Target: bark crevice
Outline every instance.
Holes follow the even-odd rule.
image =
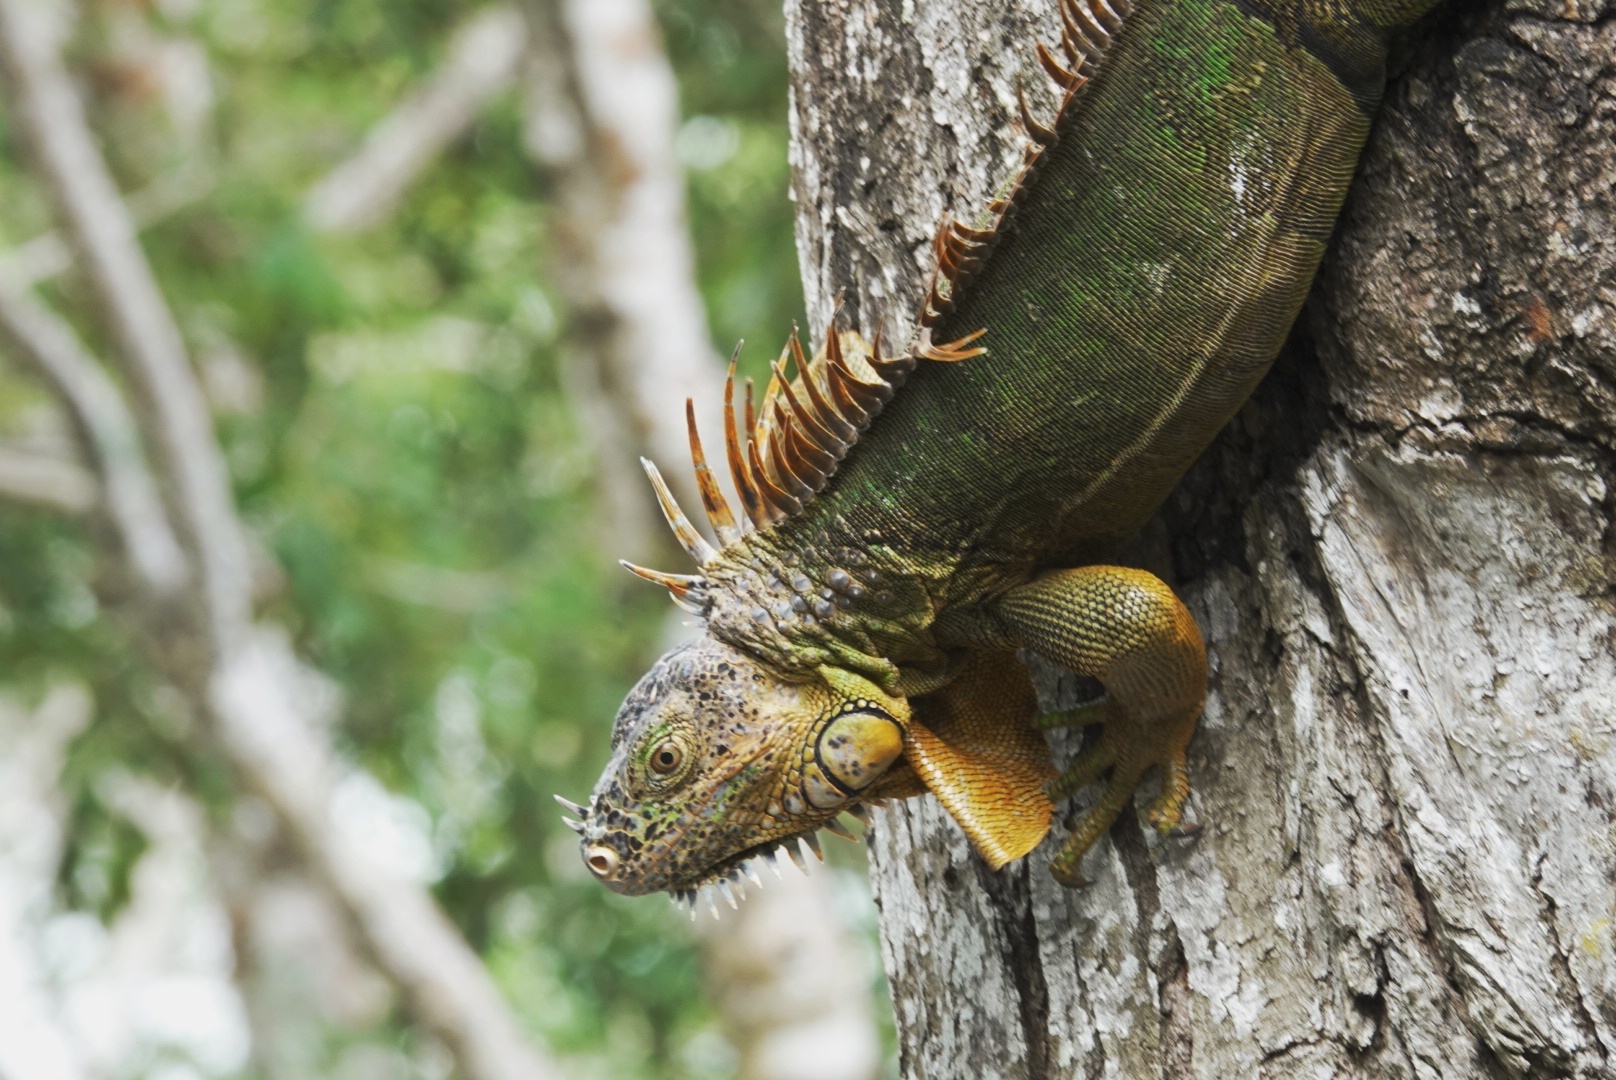
[[[1005,873],[994,873],[978,862],[978,882],[991,899],[1000,935],[1007,944],[1009,968],[1017,994],[1019,1016],[1026,1048],[1026,1074],[1029,1080],[1045,1080],[1054,1076],[1050,1040],[1050,1014],[1048,994],[1038,944],[1038,928],[1032,914],[1024,866]]]

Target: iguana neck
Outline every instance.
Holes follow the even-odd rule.
[[[862,673],[890,693],[913,697],[947,681],[948,655],[936,640],[932,627],[940,614],[974,592],[982,595],[1002,585],[1000,575],[987,565],[969,562],[964,551],[942,552],[875,529],[854,529],[843,516],[815,514],[748,535],[744,541],[725,549],[720,560],[706,567],[707,587],[714,601],[707,615],[709,633],[772,664],[779,671],[807,674],[826,664]]]

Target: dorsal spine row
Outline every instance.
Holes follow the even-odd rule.
[[[922,330],[910,351],[884,357],[879,330],[867,346],[851,352],[833,316],[823,349],[810,360],[805,356],[795,329],[773,366],[773,374],[760,402],[755,402],[752,380],[745,381],[744,425],[738,420],[735,390],[739,345],[731,359],[724,394],[726,458],[742,509],[734,513],[707,461],[696,425],[693,402],[687,399],[686,412],[693,466],[707,519],[720,544],[716,548],[689,522],[654,464],[642,459],[667,521],[684,548],[703,569],[747,534],[797,515],[823,489],[851,447],[920,361],[959,362],[987,352],[973,343],[987,332],[983,327],[950,344],[932,344],[931,328],[951,310],[971,275],[982,266],[1015,215],[1022,198],[1133,6],[1126,0],[1056,0],[1062,23],[1060,56],[1042,43],[1035,44],[1036,59],[1055,84],[1061,100],[1051,125],[1037,123],[1018,89],[1019,118],[1030,140],[1010,189],[986,208],[992,220],[983,227],[970,227],[945,214],[934,240],[935,264],[917,320]],[[624,561],[628,570],[669,590],[677,604],[694,614],[706,615],[712,605],[705,577],[652,571]],[[795,362],[796,376],[787,373],[787,358]]]

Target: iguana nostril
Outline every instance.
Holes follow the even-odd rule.
[[[615,873],[619,865],[619,857],[613,849],[604,846],[596,845],[585,850],[585,862],[596,876],[604,880],[609,880]]]

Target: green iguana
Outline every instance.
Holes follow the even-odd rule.
[[[812,837],[861,805],[931,791],[994,869],[1029,852],[1047,835],[1054,800],[1110,774],[1103,791],[1051,863],[1056,879],[1077,885],[1082,855],[1111,824],[1149,767],[1162,774],[1145,819],[1163,832],[1178,827],[1189,790],[1185,753],[1206,694],[1207,664],[1200,630],[1167,585],[1144,571],[1109,565],[1271,366],[1315,274],[1382,92],[1387,35],[1436,4],[1425,0],[1057,0],[1064,30],[1057,48],[1036,47],[1062,101],[1047,127],[1021,108],[1030,143],[1018,178],[974,226],[944,220],[917,337],[901,354],[834,327],[811,360],[791,341],[794,376],[777,360],[768,390],[737,419],[733,360],[725,396],[726,454],[743,513],[732,513],[707,462],[688,406],[693,462],[716,547],[680,511],[653,466],[646,466],[670,524],[701,570],[686,576],[631,567],[706,621],[703,637],[665,654],[628,695],[614,723],[612,758],[587,807],[572,805],[586,863],[607,888],[630,895],[665,890],[689,904],[708,883],[728,891],[753,860]],[[1099,681],[1106,697],[1077,712],[1041,718],[1020,648]],[[1058,777],[1039,727],[1103,723],[1099,740]]]

